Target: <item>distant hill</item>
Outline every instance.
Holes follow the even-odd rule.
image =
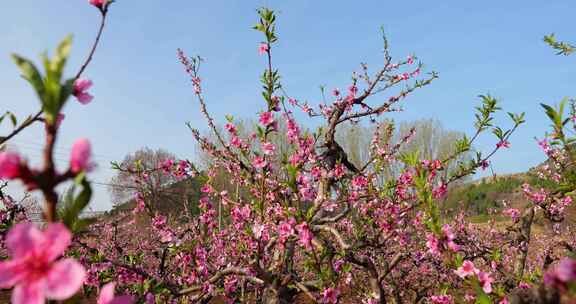
[[[515,208],[522,210],[526,207],[527,201],[522,191],[521,187],[525,182],[536,188],[547,188],[551,185],[535,177],[534,169],[527,171],[529,172],[487,177],[481,179],[456,186],[450,190],[443,204],[442,208],[445,213],[452,216],[463,209],[471,221],[480,222],[485,222],[491,217],[490,213],[499,213],[506,208]],[[576,203],[574,203],[566,209],[566,223],[572,225],[576,225]],[[497,216],[497,218],[504,221],[509,219],[502,216]]]
[[[160,191],[154,202],[155,209],[162,214],[167,216],[179,214],[183,212],[190,212],[194,214],[198,214],[198,207],[197,205],[200,198],[200,188],[202,187],[204,178],[202,177],[195,177],[182,180],[168,186],[164,189]],[[136,207],[136,201],[132,199],[124,203],[115,206],[111,211],[107,212],[106,216],[112,216],[132,210]]]

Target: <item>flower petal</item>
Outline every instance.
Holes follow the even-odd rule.
[[[77,139],[72,148],[70,160],[70,167],[72,172],[77,173],[81,171],[90,169],[91,147],[89,140],[85,138]]]
[[[114,292],[115,284],[116,283],[112,282],[107,284],[102,287],[97,301],[97,304],[107,304],[111,303],[114,298]]]
[[[30,253],[35,252],[39,249],[40,245],[44,242],[45,238],[42,232],[33,224],[28,222],[15,225],[8,233],[6,240],[6,244],[10,251],[12,256],[15,257],[21,258]]]
[[[53,224],[49,224],[44,232],[45,242],[45,247],[43,248],[43,252],[48,260],[48,261],[52,261],[62,255],[66,249],[70,244],[72,239],[72,235],[65,225],[61,223],[55,223]]]
[[[42,293],[38,284],[34,283],[35,284],[25,284],[16,286],[13,290],[11,300],[12,304],[45,304],[45,299]]]
[[[19,260],[8,260],[10,261],[0,262],[0,288],[10,288],[16,284],[17,284],[24,274],[21,270],[22,270],[21,264]]]
[[[48,298],[56,300],[63,300],[69,298],[75,294],[84,283],[86,276],[86,272],[83,266],[75,260],[71,258],[68,259],[60,260],[53,265],[46,278],[45,289],[45,293]]]
[[[88,90],[93,84],[91,80],[80,78],[82,79],[77,79],[74,84],[74,90],[82,92]],[[101,0],[100,2],[102,2]]]
[[[78,100],[81,104],[86,105],[90,103],[93,99],[93,97],[91,94],[84,92],[79,92],[81,93],[77,93],[76,96]]]

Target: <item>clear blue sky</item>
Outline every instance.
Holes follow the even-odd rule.
[[[97,182],[106,182],[113,173],[108,164],[143,146],[165,148],[184,158],[192,158],[196,149],[184,122],[189,122],[202,129],[203,122],[186,77],[176,58],[176,48],[204,57],[203,76],[210,110],[220,122],[227,112],[239,117],[252,116],[262,108],[258,79],[265,61],[256,52],[261,36],[250,28],[257,21],[255,9],[265,5],[278,11],[280,44],[275,52],[275,61],[283,76],[283,82],[291,94],[315,104],[320,100],[319,84],[330,88],[348,86],[351,72],[363,61],[376,68],[381,57],[380,26],[384,26],[390,40],[393,54],[400,59],[413,52],[426,64],[427,70],[439,71],[440,79],[408,99],[403,113],[388,115],[398,120],[410,120],[426,117],[439,118],[446,128],[472,132],[473,107],[478,104],[477,95],[489,93],[499,98],[507,111],[526,112],[528,122],[512,139],[512,148],[496,157],[494,163],[497,172],[506,173],[526,170],[543,159],[532,138],[544,134],[547,124],[538,102],[553,103],[570,94],[575,95],[576,57],[559,57],[541,41],[543,35],[552,32],[569,41],[576,41],[573,14],[576,10],[576,1],[301,1],[193,1],[183,0],[161,1],[140,1],[118,0],[111,10],[109,22],[100,48],[86,74],[95,84],[92,92],[96,97],[92,104],[84,107],[72,101],[65,110],[66,118],[58,147],[59,164],[65,168],[70,147],[77,137],[91,138],[99,169],[90,176]],[[1,111],[9,109],[23,117],[36,111],[38,104],[26,82],[21,80],[8,54],[15,52],[36,59],[41,51],[54,48],[67,33],[75,34],[73,56],[66,72],[71,76],[87,52],[99,22],[97,11],[84,0],[63,0],[57,1],[19,0],[0,2],[0,77]],[[23,133],[13,144],[34,163],[38,163],[42,140],[42,128],[38,126]],[[110,208],[106,187],[97,185],[93,208],[100,210]],[[490,150],[494,143],[491,138],[479,141],[478,148]]]

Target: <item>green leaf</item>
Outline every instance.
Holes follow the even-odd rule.
[[[73,94],[74,90],[74,85],[75,79],[71,78],[73,79],[69,79],[62,85],[60,93],[60,108],[62,108],[69,97]]]
[[[259,138],[263,139],[264,137],[265,131],[261,126],[257,126],[257,133]]]
[[[563,55],[567,56],[573,53],[576,49],[576,47],[568,43],[564,42],[558,42],[555,37],[554,34],[548,34],[550,35],[545,35],[543,39],[545,43],[547,43],[549,46],[558,51],[556,54],[559,55]]]
[[[59,216],[64,224],[73,232],[79,232],[94,221],[91,219],[84,219],[80,218],[80,215],[84,209],[88,206],[92,194],[92,190],[88,181],[84,178],[81,182],[82,190],[77,197],[74,197],[75,190],[75,186],[72,186],[66,193],[61,204],[62,207],[59,211]]]
[[[455,265],[456,267],[460,267],[463,263],[464,261],[464,257],[459,253],[458,252],[455,256]]]
[[[53,123],[57,115],[63,106],[65,102],[73,92],[73,85],[74,79],[69,79],[61,85],[61,80],[64,68],[70,53],[72,42],[72,37],[70,34],[62,41],[56,49],[54,56],[50,59],[46,53],[42,54],[41,57],[45,71],[44,78],[33,63],[29,60],[14,54],[12,56],[13,60],[19,67],[23,77],[33,86],[41,102],[47,123]]]
[[[14,114],[10,112],[9,114],[13,127],[16,127],[17,123],[17,119],[15,115]]]
[[[482,292],[481,294],[477,296],[475,304],[492,304],[492,302],[490,298],[486,294]]]
[[[63,70],[69,56],[71,50],[72,44],[72,35],[68,35],[59,45],[56,50],[56,52],[53,58],[51,63],[52,67],[52,71],[55,75],[56,80],[60,81]]]
[[[40,73],[36,67],[31,61],[16,54],[12,54],[12,58],[13,60],[19,68],[23,78],[27,80],[32,86],[35,90],[43,105],[44,97],[45,89],[42,77]]]
[[[492,131],[492,132],[499,140],[503,140],[505,136],[505,134],[503,130],[499,127],[494,127]]]

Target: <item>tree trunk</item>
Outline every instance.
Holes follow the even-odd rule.
[[[525,211],[520,221],[520,225],[517,238],[520,248],[520,252],[516,259],[515,266],[515,274],[517,283],[521,281],[523,276],[529,248],[531,230],[531,226],[533,222],[535,213],[534,208],[535,207],[531,207]]]
[[[280,287],[276,288],[272,287],[268,287],[264,289],[262,300],[262,304],[286,304],[293,303],[294,298],[295,294],[294,290],[284,287]]]

